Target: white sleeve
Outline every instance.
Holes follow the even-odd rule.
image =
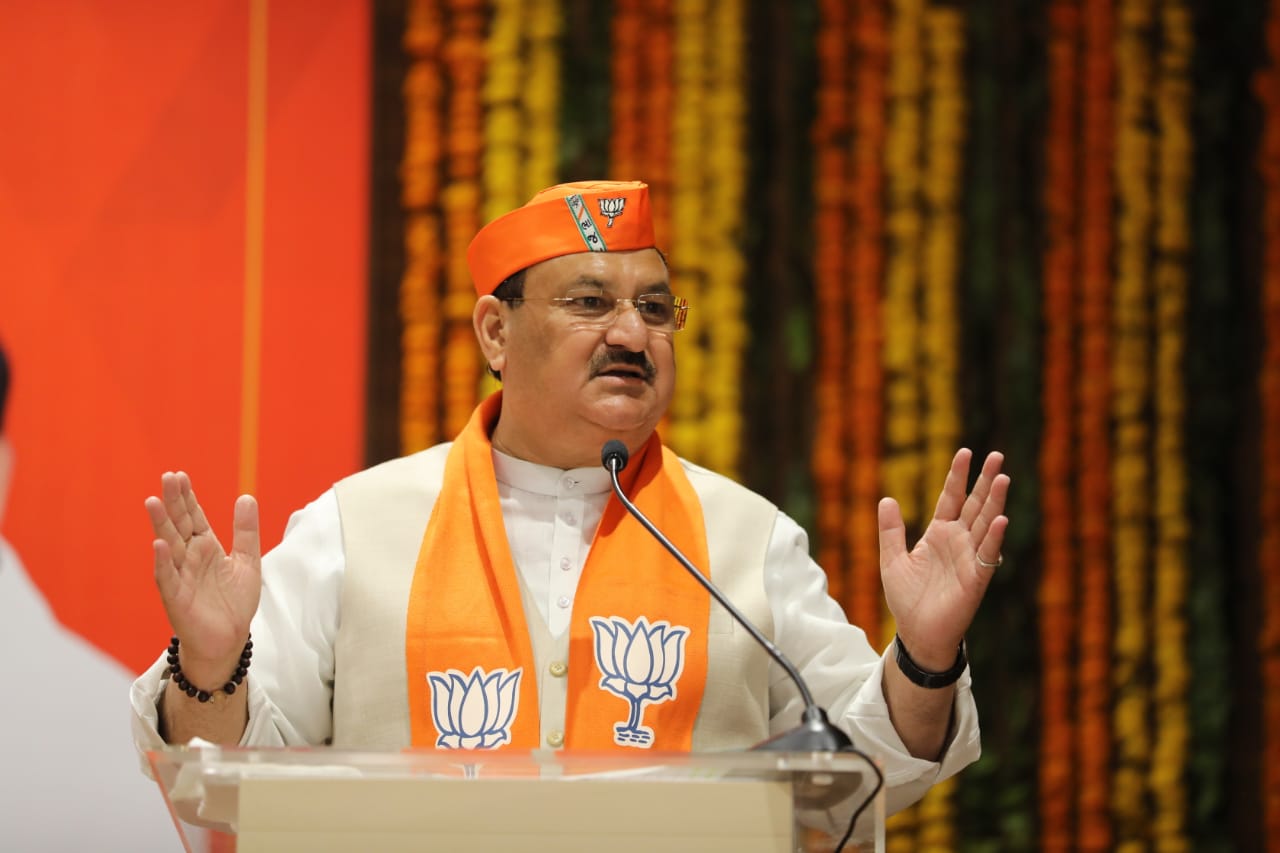
[[[339,511],[335,493],[331,489],[291,517],[281,543],[263,557],[263,588],[258,610],[252,622],[253,659],[247,679],[249,717],[241,746],[297,746],[326,744],[332,736],[331,706],[334,672],[334,644],[340,619],[340,603],[345,561]],[[158,733],[157,704],[167,682],[167,666],[164,654],[134,682],[131,691],[134,739],[140,752],[165,745]]]
[[[965,670],[956,686],[951,739],[939,762],[912,757],[892,724],[881,684],[888,653],[877,655],[862,629],[850,624],[838,603],[827,594],[826,573],[809,557],[807,536],[801,527],[784,514],[779,512],[767,553],[764,582],[774,622],[774,641],[800,671],[819,705],[826,709],[833,723],[850,735],[856,747],[882,761],[889,812],[902,809],[921,798],[932,784],[951,776],[980,756],[980,738],[969,670]],[[770,675],[771,735],[799,725],[804,705],[798,691],[781,667],[773,664]]]

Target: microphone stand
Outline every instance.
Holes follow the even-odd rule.
[[[851,838],[858,818],[883,787],[883,774],[873,760],[855,747],[847,734],[830,722],[827,712],[817,704],[800,673],[788,658],[750,622],[709,578],[697,570],[684,554],[644,515],[623,492],[617,476],[629,461],[629,451],[621,441],[614,439],[604,443],[601,456],[602,465],[609,472],[614,493],[625,508],[711,595],[785,671],[798,688],[805,706],[800,725],[752,746],[751,751],[850,753],[858,755],[866,761],[877,780],[871,791],[852,813],[845,833],[834,849],[840,853]],[[809,808],[830,809],[847,799],[855,790],[846,784],[833,784],[826,774],[810,772],[793,777],[795,800]]]
[[[610,473],[613,491],[625,508],[731,615],[788,675],[797,686],[805,706],[800,725],[756,744],[752,750],[800,752],[856,752],[848,735],[830,722],[826,711],[817,704],[798,670],[782,652],[750,622],[708,577],[696,569],[683,553],[634,505],[621,488],[618,476],[629,460],[629,452],[621,442],[615,439],[606,443],[602,451],[602,464]]]

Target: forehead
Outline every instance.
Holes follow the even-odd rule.
[[[619,252],[583,252],[553,258],[531,266],[526,274],[525,295],[554,295],[572,286],[586,282],[598,282],[612,292],[622,295],[669,288],[669,277],[666,265],[656,248]]]

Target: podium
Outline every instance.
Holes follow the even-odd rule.
[[[865,803],[846,851],[884,851],[884,791],[868,802],[876,783],[865,759],[856,754],[762,752],[605,754],[542,750],[502,752],[441,750],[359,751],[330,748],[259,749],[208,747],[166,747],[146,754],[188,853],[232,850],[222,834],[233,834],[235,853],[327,853],[335,851],[602,851],[645,853],[656,850],[696,853],[787,853],[834,850],[856,810]]]

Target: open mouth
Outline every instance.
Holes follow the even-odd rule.
[[[608,369],[597,373],[597,376],[613,377],[627,379],[637,379],[648,381],[648,377],[642,369],[632,367],[620,366],[613,366]]]

